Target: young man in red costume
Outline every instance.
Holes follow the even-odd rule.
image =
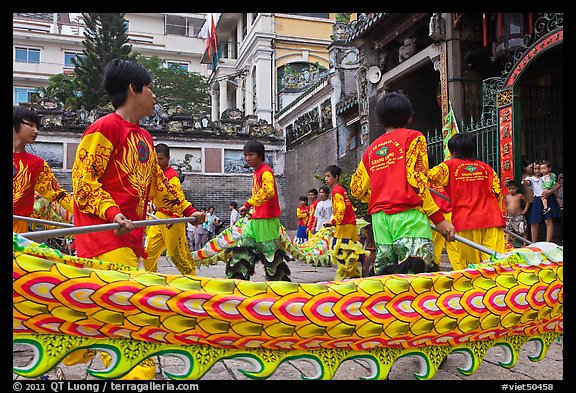
[[[416,273],[439,270],[438,265],[434,261],[434,252],[432,240],[432,231],[429,218],[447,239],[454,242],[454,227],[446,219],[430,195],[427,176],[428,169],[428,159],[426,139],[421,132],[405,127],[411,122],[413,114],[412,105],[408,97],[401,92],[391,92],[384,95],[377,104],[376,115],[385,132],[366,149],[361,161],[352,177],[350,187],[352,195],[369,204],[367,213],[371,214],[374,237],[377,251],[373,272],[377,275],[400,273]]]
[[[250,140],[243,147],[244,158],[247,164],[254,169],[252,181],[252,196],[238,209],[241,216],[252,210],[251,218],[244,224],[242,236],[239,240],[237,247],[227,249],[226,277],[247,280],[254,274],[256,261],[260,261],[265,267],[265,280],[270,281],[291,281],[289,277],[291,273],[289,268],[285,261],[286,253],[282,250],[280,240],[280,222],[279,218],[281,214],[276,184],[273,170],[265,162],[265,148],[262,142],[255,140]]]
[[[61,187],[47,163],[42,159],[26,151],[26,145],[34,143],[38,135],[38,129],[40,125],[40,119],[37,113],[31,110],[23,108],[13,108],[13,214],[25,217],[31,217],[34,210],[35,192],[50,201],[56,202],[70,213],[73,213],[73,203],[72,196]],[[26,221],[20,220],[13,220],[13,233],[23,233],[28,231],[28,225]]]
[[[156,272],[158,259],[164,250],[167,250],[167,255],[182,274],[195,275],[196,269],[186,237],[186,223],[178,223],[170,225],[159,225],[148,227],[146,234],[146,257],[144,260],[144,268],[148,271]],[[186,200],[180,181],[178,172],[173,167],[169,165],[170,155],[170,149],[165,143],[159,143],[155,147],[159,165],[167,179],[169,183],[177,193],[180,200]],[[157,208],[154,215],[156,218],[163,219],[174,217],[178,217],[178,215],[161,208]]]
[[[465,132],[455,134],[448,142],[448,149],[453,157],[430,169],[428,176],[431,183],[435,185],[443,186],[451,201],[452,209],[452,221],[457,235],[489,248],[499,253],[505,252],[506,248],[504,230],[505,220],[502,214],[502,192],[499,178],[496,172],[487,164],[475,158],[476,152],[476,140],[473,134]],[[458,248],[459,252],[459,262],[462,268],[489,259],[489,255],[465,244],[460,244]]]
[[[183,200],[169,183],[159,165],[150,133],[139,125],[140,118],[153,114],[156,98],[152,90],[152,75],[143,67],[133,61],[114,59],[104,68],[104,86],[116,111],[98,119],[85,129],[78,147],[72,171],[74,206],[74,225],[79,226],[112,223],[120,223],[121,229],[76,235],[77,256],[120,263],[133,267],[139,267],[139,258],[144,256],[144,228],[134,228],[133,221],[146,220],[147,205],[150,200],[158,207],[178,216],[196,216],[199,224],[204,221],[204,215],[196,210],[189,201]],[[156,372],[154,360],[149,357],[126,375],[122,379],[153,379]],[[65,365],[87,362],[95,355],[94,351],[78,350],[64,358]],[[102,353],[105,366],[110,360],[109,355]]]
[[[314,225],[314,216],[315,210],[319,202],[318,197],[319,191],[315,188],[313,188],[308,191],[309,205],[309,218],[307,226],[308,234],[309,239],[316,231]]]
[[[338,183],[342,172],[341,168],[335,165],[331,165],[325,169],[325,180],[327,184],[331,189],[332,213],[332,219],[323,225],[326,226],[335,226],[335,230],[332,244],[330,252],[332,258],[332,262],[336,264],[337,268],[335,280],[361,277],[361,269],[358,263],[360,258],[364,253],[363,246],[359,241],[358,230],[353,206],[349,197],[345,189]]]

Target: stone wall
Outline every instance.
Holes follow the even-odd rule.
[[[315,174],[324,179],[324,171],[326,167],[333,164],[337,164],[337,150],[336,133],[333,131],[328,131],[298,145],[296,149],[287,151],[285,157],[285,167],[286,187],[285,196],[286,200],[283,214],[285,218],[283,222],[287,229],[297,229],[297,221],[296,210],[299,203],[299,196],[308,194],[308,190],[312,188],[317,189],[323,185],[322,180],[315,179]]]

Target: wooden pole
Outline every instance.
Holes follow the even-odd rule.
[[[79,226],[70,228],[41,231],[22,233],[18,235],[34,241],[37,241],[55,237],[89,233],[110,230],[114,230],[122,228],[119,223],[110,223],[108,224],[103,224],[83,226]],[[198,217],[192,216],[190,217],[185,217],[165,219],[133,221],[133,223],[135,228],[142,227],[146,227],[155,225],[174,224],[185,222],[196,222]]]

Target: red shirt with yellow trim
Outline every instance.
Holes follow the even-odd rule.
[[[372,214],[383,211],[387,214],[394,214],[411,209],[418,209],[427,215],[434,224],[440,223],[445,218],[430,194],[427,177],[428,165],[427,143],[425,138],[421,132],[405,128],[398,128],[379,137],[368,147],[363,156],[361,161],[351,179],[350,187],[352,195],[369,204],[367,213]]]
[[[249,209],[253,205],[252,219],[265,218],[270,218],[279,217],[281,214],[276,184],[273,172],[269,165],[263,162],[254,171],[252,185],[252,195],[247,201],[244,206]]]
[[[178,199],[183,201],[187,199],[186,198],[183,192],[178,172],[177,172],[173,167],[169,166],[164,169],[164,174],[169,183],[173,188],[176,193],[177,193]],[[173,218],[180,217],[180,215],[176,213],[163,209],[158,208],[157,210]]]
[[[16,215],[30,217],[33,212],[35,199],[34,194],[35,191],[48,200],[58,203],[69,212],[73,214],[73,203],[72,196],[61,187],[47,163],[42,159],[34,155],[27,152],[13,152],[13,214]],[[23,228],[27,228],[26,224]]]
[[[310,215],[309,216],[310,206],[306,205],[307,206],[298,206],[297,208],[298,226],[307,226],[309,221]]]
[[[102,224],[112,222],[116,214],[121,213],[130,220],[137,221],[146,219],[146,210],[149,199],[159,208],[179,215],[190,216],[195,210],[189,201],[180,199],[177,192],[169,183],[164,173],[158,164],[151,135],[147,131],[135,124],[126,121],[115,112],[98,119],[86,129],[79,144],[72,172],[74,203],[74,226]],[[123,247],[130,247],[138,257],[142,255],[144,228],[136,228],[124,236],[116,236],[112,230],[89,234],[76,234],[77,256],[90,258]]]
[[[312,231],[316,228],[313,228],[314,220],[314,215],[317,204],[318,206],[319,201],[317,198],[309,207],[309,218],[307,226],[308,227],[308,231]]]
[[[331,191],[332,211],[333,211],[331,223],[335,225],[356,224],[356,219],[353,206],[349,197],[346,191],[340,184],[336,184]]]
[[[429,171],[429,179],[432,184],[443,186],[451,200],[452,210],[452,222],[457,233],[464,230],[505,226],[505,221],[501,213],[502,197],[500,182],[498,175],[488,164],[476,159],[468,159],[452,158],[441,163]]]

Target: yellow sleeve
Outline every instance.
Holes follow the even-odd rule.
[[[110,158],[113,148],[112,143],[100,133],[98,132],[84,136],[79,144],[72,172],[73,193],[74,201],[81,212],[88,214],[95,214],[106,221],[105,211],[109,208],[117,205],[109,193],[102,189],[102,185],[100,179],[109,164]]]
[[[345,203],[344,198],[341,194],[335,194],[332,200],[332,218],[336,224],[340,224],[343,220],[346,207]]]
[[[449,168],[445,163],[441,163],[436,166],[432,168],[428,171],[428,179],[430,183],[435,186],[440,186],[444,187],[448,185],[449,177]]]
[[[255,206],[259,206],[261,205],[275,196],[274,188],[274,184],[275,180],[273,175],[270,171],[265,171],[262,175],[262,184],[259,190],[256,190],[253,194],[247,201],[250,205]]]
[[[187,201],[182,189],[181,184],[177,176],[173,177],[170,181],[165,176],[163,171],[158,164],[157,157],[154,153],[151,157],[151,163],[155,169],[153,176],[152,185],[150,191],[151,199],[156,207],[160,209],[169,211],[179,216],[182,216],[184,211],[192,204],[188,201]]]
[[[36,181],[34,189],[37,192],[45,198],[51,201],[56,202],[59,204],[69,212],[73,214],[73,201],[72,196],[61,187],[47,163],[45,161],[43,167]]]
[[[370,179],[366,169],[363,162],[361,161],[351,178],[350,187],[351,194],[355,197],[361,200],[362,202],[369,203],[370,199],[371,193]]]
[[[500,209],[501,210],[503,210],[503,198],[501,186],[500,179],[497,173],[493,170],[492,186],[492,190],[497,199]]]
[[[440,209],[439,208],[432,198],[428,186],[428,172],[429,166],[426,140],[424,136],[420,135],[412,141],[406,152],[406,161],[407,179],[408,183],[414,190],[423,202],[422,210],[429,217]]]

